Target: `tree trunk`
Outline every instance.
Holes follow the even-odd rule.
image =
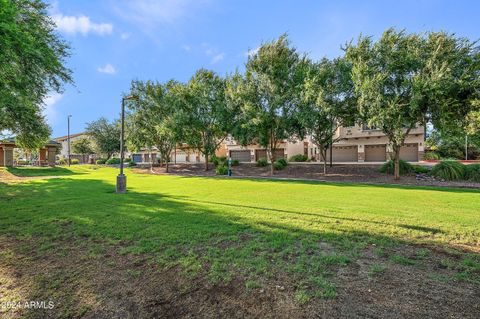
[[[153,171],[153,160],[152,153],[150,150],[149,154],[150,160],[150,170]]]
[[[400,178],[400,155],[399,148],[395,147],[393,148],[394,154],[394,178],[395,180],[399,180]]]
[[[330,144],[330,167],[333,167],[333,140]]]
[[[272,177],[275,173],[274,162],[275,164],[275,157],[274,150],[271,149],[270,152],[270,159],[271,167],[270,165],[271,171],[271,175]]]
[[[205,154],[205,171],[208,171],[208,154]]]
[[[323,153],[321,154],[323,158],[323,174],[326,175],[327,171],[327,157],[326,159],[327,150],[326,148],[322,148],[321,152]]]
[[[166,173],[170,172],[169,171],[169,162],[167,158],[165,162],[166,168]]]

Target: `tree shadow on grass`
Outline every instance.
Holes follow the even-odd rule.
[[[411,190],[415,191],[418,190],[424,190],[459,193],[473,193],[480,194],[480,188],[455,187],[439,186],[427,186],[413,185],[391,184],[352,182],[345,182],[301,179],[288,178],[262,177],[255,178],[247,177],[235,177],[213,176],[185,176],[179,175],[183,178],[197,178],[206,179],[210,178],[252,181],[262,183],[296,184],[303,185],[319,185],[317,186],[328,185],[342,187],[388,188],[396,189]]]
[[[18,177],[27,177],[50,176],[66,176],[84,174],[83,172],[73,171],[67,168],[63,167],[8,167],[6,170],[10,173]]]
[[[237,211],[239,205],[196,200],[161,193],[146,193],[131,191],[124,195],[114,194],[114,185],[99,180],[62,178],[45,180],[40,183],[7,185],[0,189],[0,198],[8,200],[9,205],[0,209],[0,248],[2,238],[14,238],[12,264],[6,266],[14,286],[26,287],[25,300],[40,300],[53,298],[57,305],[54,311],[56,317],[69,316],[111,317],[133,314],[139,317],[166,316],[170,313],[154,313],[163,307],[167,293],[159,285],[154,279],[144,282],[144,291],[157,290],[160,294],[149,298],[157,298],[156,309],[145,307],[144,292],[136,290],[136,294],[128,293],[139,281],[126,275],[128,269],[137,267],[134,262],[123,267],[117,259],[108,259],[111,264],[102,260],[112,255],[142,256],[160,262],[161,267],[181,266],[182,273],[204,278],[227,280],[236,275],[246,278],[263,278],[267,276],[292,276],[281,280],[305,282],[309,287],[315,287],[314,279],[331,270],[328,266],[321,266],[322,256],[325,252],[318,243],[324,241],[339,249],[336,254],[347,253],[339,246],[355,246],[366,241],[380,243],[394,240],[399,244],[411,244],[408,241],[364,230],[320,229],[309,230],[294,223],[290,224],[281,218],[276,219],[275,214],[287,213],[293,217],[301,217],[303,213],[286,210],[278,210],[252,206],[240,206],[256,212],[258,219]],[[208,300],[200,300],[194,305],[188,304],[188,298],[174,298],[170,306],[198,315],[210,307],[221,307],[222,303],[211,305]],[[272,304],[260,304],[245,311],[252,311],[256,306],[262,315],[271,314]],[[90,259],[88,249],[99,246],[100,252],[98,264]],[[82,299],[97,299],[100,303],[81,304]],[[34,317],[42,317],[46,313],[38,310],[29,313]],[[309,244],[308,255],[302,250],[303,244]],[[106,301],[111,294],[117,296],[114,301]],[[295,258],[285,259],[292,254]]]

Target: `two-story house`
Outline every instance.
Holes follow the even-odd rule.
[[[392,151],[388,139],[382,131],[374,128],[369,128],[364,125],[357,125],[349,127],[339,127],[334,137],[335,141],[332,148],[332,161],[336,163],[365,162],[384,162],[392,157]],[[304,141],[284,141],[279,144],[277,151],[276,157],[289,158],[294,155],[299,154],[307,155],[313,161],[322,161],[318,148],[308,136]],[[410,131],[405,141],[405,145],[401,149],[400,158],[410,162],[417,162],[422,160],[424,152],[424,128],[419,126]],[[266,150],[258,145],[241,146],[232,139],[226,139],[225,146],[227,155],[242,162],[253,162],[258,160],[259,158],[266,157]],[[330,152],[327,152],[327,160],[330,160]]]

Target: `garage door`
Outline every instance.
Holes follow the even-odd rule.
[[[358,155],[357,146],[334,146],[332,150],[333,163],[334,162],[357,162],[358,160]],[[330,158],[330,152],[331,151],[327,150],[327,159],[329,162]]]
[[[231,150],[230,152],[230,156],[232,159],[233,160],[237,160],[241,162],[250,162],[251,160],[250,150]]]
[[[266,158],[268,159],[266,150],[264,149],[259,149],[255,151],[255,159],[257,160],[261,158]],[[285,158],[284,149],[285,148],[280,148],[282,149],[277,149],[275,152],[275,157],[276,159]]]
[[[257,160],[257,161],[261,158],[267,158],[267,155],[266,150],[262,149],[259,149],[255,150],[255,160]]]
[[[276,159],[285,158],[284,149],[285,148],[280,148],[282,149],[277,149],[275,152],[275,157]]]
[[[178,152],[177,150],[176,154],[174,153],[172,156],[172,162],[181,163],[185,163],[186,161],[186,153],[184,152]],[[176,155],[176,159],[175,161],[175,157],[174,159],[175,155]]]
[[[403,160],[411,162],[417,162],[418,160],[418,144],[416,143],[409,143],[411,144],[406,144],[400,148],[400,158]]]
[[[132,158],[135,163],[139,163],[142,162],[142,154],[134,154],[133,153]]]
[[[385,144],[383,145],[365,145],[365,161],[368,162],[382,162],[386,161],[386,146]]]

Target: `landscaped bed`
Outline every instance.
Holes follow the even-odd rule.
[[[328,167],[326,176],[323,173],[323,168],[322,164],[316,163],[300,164],[302,163],[291,163],[283,169],[275,172],[274,178],[282,178],[303,179],[336,182],[359,183],[389,184],[406,185],[433,186],[480,188],[480,183],[468,181],[446,181],[420,178],[414,173],[407,174],[396,182],[391,175],[380,172],[381,165],[374,165],[366,163],[362,164],[334,164],[333,167]],[[178,164],[169,166],[169,174],[187,176],[215,176],[215,169],[204,172],[204,164]],[[269,167],[259,167],[255,164],[243,163],[238,166],[233,166],[233,177],[271,177]],[[157,174],[165,174],[165,167],[153,167],[153,172]],[[151,173],[152,171],[149,167],[142,169],[136,169],[140,173]]]
[[[127,168],[128,194],[114,194],[116,169],[93,166],[77,166],[62,172],[59,178],[28,179],[33,175],[49,176],[59,173],[49,168],[30,170],[22,169],[3,171],[0,183],[0,302],[35,300],[53,301],[56,307],[51,310],[18,309],[10,312],[0,308],[0,317],[81,317],[100,318],[123,317],[280,317],[287,318],[308,317],[331,318],[364,317],[392,318],[405,317],[440,317],[477,318],[480,309],[480,192],[471,189],[422,187],[257,179],[236,179],[137,174]],[[16,173],[15,183],[2,177]]]

